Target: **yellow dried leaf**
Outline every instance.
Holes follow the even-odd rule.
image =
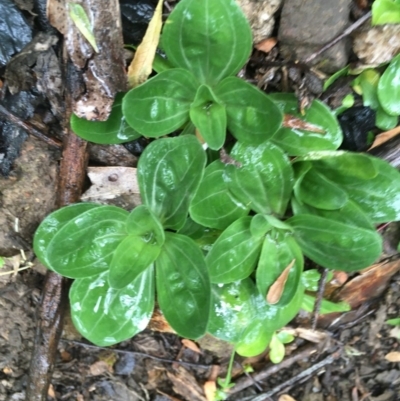
[[[144,37],[137,49],[134,57],[128,69],[128,80],[129,86],[133,88],[146,81],[152,70],[152,66],[159,41],[162,24],[162,9],[163,1],[159,0],[153,16],[149,24]]]
[[[297,401],[294,398],[287,394],[284,394],[280,396],[278,400],[279,401]]]
[[[266,299],[268,303],[273,304],[274,304],[278,303],[282,296],[283,292],[290,270],[293,266],[294,265],[296,260],[294,258],[284,270],[278,278],[271,286],[268,291]]]
[[[205,382],[203,387],[204,389],[204,391],[207,401],[214,401],[215,397],[216,387],[216,382],[214,381],[208,381],[206,382]]]
[[[390,362],[400,362],[400,352],[389,352],[384,358]]]

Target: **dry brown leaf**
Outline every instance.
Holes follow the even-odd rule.
[[[190,349],[195,352],[200,354],[201,352],[200,348],[198,347],[196,343],[188,339],[182,339],[181,341],[182,343],[185,347]]]
[[[321,134],[325,134],[327,132],[326,131],[315,125],[289,114],[284,114],[284,116],[283,127],[287,128],[298,129],[315,133]]]
[[[90,366],[90,374],[93,376],[98,376],[103,374],[107,372],[110,372],[111,374],[111,367],[104,361],[97,361]]]
[[[48,396],[51,398],[56,399],[56,396],[53,385],[51,383],[48,390]]]
[[[84,401],[83,395],[79,394],[77,394],[77,401]]]
[[[371,146],[368,150],[370,150],[386,142],[396,136],[400,134],[400,126],[399,126],[392,129],[388,131],[384,132],[383,132],[375,137],[374,141]]]
[[[266,298],[267,302],[271,304],[275,304],[279,302],[283,293],[284,287],[286,283],[290,270],[293,266],[294,265],[296,260],[294,258],[284,270],[278,278],[271,286],[268,291]]]
[[[385,359],[389,361],[390,362],[400,362],[400,352],[391,352],[386,355],[385,354]]]
[[[284,394],[280,396],[278,400],[279,401],[297,401],[294,398],[287,394]]]
[[[160,36],[162,24],[162,10],[163,0],[159,0],[153,16],[149,24],[144,37],[141,43],[137,48],[135,55],[128,69],[128,80],[129,86],[133,88],[146,81],[152,70],[152,66],[155,56]]]
[[[211,368],[208,378],[208,381],[216,381],[221,369],[220,365],[212,365]]]
[[[204,383],[204,391],[207,401],[214,401],[215,397],[215,393],[217,388],[216,383],[215,381],[208,381]]]
[[[360,272],[361,274],[357,276],[345,284],[334,296],[332,300],[336,302],[339,301],[344,301],[350,304],[351,308],[354,309],[358,307],[365,302],[373,298],[379,297],[387,287],[387,285],[393,275],[397,273],[400,269],[400,259],[379,263],[373,265],[367,269]]]
[[[320,331],[310,329],[302,328],[298,328],[294,330],[296,335],[299,337],[314,343],[320,343],[326,340],[327,336],[327,333]]]
[[[204,390],[197,382],[193,374],[181,366],[173,372],[167,371],[167,375],[169,379],[173,385],[173,389],[175,393],[180,395],[185,399],[193,401],[208,401],[205,397]]]
[[[277,43],[277,38],[273,37],[272,37],[264,40],[263,40],[255,45],[255,48],[260,51],[267,53],[268,53],[274,48]]]

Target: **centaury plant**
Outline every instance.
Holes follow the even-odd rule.
[[[375,228],[376,224],[400,219],[400,173],[386,162],[364,154],[337,151],[342,141],[342,134],[335,115],[322,103],[315,99],[304,115],[298,113],[296,97],[290,94],[266,94],[235,76],[244,65],[251,51],[250,26],[234,0],[181,0],[167,19],[161,38],[161,46],[170,67],[116,100],[109,121],[96,123],[73,117],[71,123],[74,130],[85,139],[100,143],[117,143],[129,141],[142,135],[155,139],[139,158],[137,174],[143,204],[130,212],[116,207],[85,203],[65,207],[49,215],[38,228],[34,241],[35,252],[44,265],[62,275],[75,279],[70,292],[72,318],[77,328],[86,338],[99,345],[110,345],[131,337],[146,327],[153,312],[155,297],[166,319],[179,335],[196,339],[207,333],[234,344],[236,352],[245,356],[255,355],[265,350],[271,340],[282,356],[282,340],[274,333],[288,323],[302,307],[309,310],[315,301],[304,289],[314,290],[318,275],[315,271],[304,271],[304,256],[326,268],[352,272],[368,266],[381,255],[382,241]],[[316,128],[312,131],[282,126],[283,113],[296,116]],[[232,135],[227,156],[219,159],[215,152],[202,149],[203,141],[214,151],[226,144],[227,132]],[[336,310],[347,310],[347,305],[337,305]],[[323,308],[332,311],[332,304],[326,303]],[[173,133],[176,137],[158,138]]]

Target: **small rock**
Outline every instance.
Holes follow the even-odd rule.
[[[274,28],[275,20],[273,16],[279,8],[283,0],[237,0],[238,5],[239,4],[250,23],[253,34],[253,39],[254,43],[258,43],[265,39],[270,37]]]
[[[295,60],[303,60],[329,42],[341,33],[349,24],[349,17],[351,0],[339,0],[335,1],[327,0],[285,0],[282,11],[281,20],[278,37],[282,54],[288,59]],[[349,46],[348,40],[343,40],[314,60],[313,64],[317,64],[320,69],[327,72],[333,72],[345,66],[348,60]]]
[[[368,65],[376,65],[390,61],[400,50],[400,24],[388,25],[369,27],[357,32],[354,38],[353,49],[355,53],[362,62]]]
[[[135,367],[136,363],[135,358],[130,354],[123,354],[114,365],[114,370],[115,374],[122,375],[130,375],[133,371]]]

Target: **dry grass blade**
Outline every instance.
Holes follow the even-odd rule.
[[[152,66],[159,41],[162,24],[162,9],[163,1],[159,0],[153,16],[149,24],[144,37],[137,49],[134,57],[128,69],[128,80],[129,86],[133,88],[145,82],[152,71]]]
[[[400,126],[398,126],[388,131],[380,133],[380,134],[375,137],[374,141],[371,146],[368,150],[370,150],[388,141],[394,137],[400,134]]]
[[[282,296],[283,292],[290,270],[293,266],[294,265],[296,260],[294,258],[284,270],[278,278],[271,286],[268,291],[266,299],[268,303],[273,304],[274,304],[278,303]]]

